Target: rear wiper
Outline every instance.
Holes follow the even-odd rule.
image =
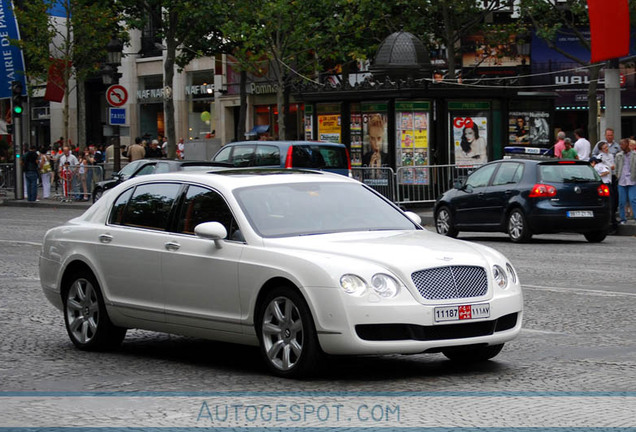
[[[570,177],[572,178],[564,179],[565,182],[586,182],[591,181],[591,180],[587,178],[577,177]]]

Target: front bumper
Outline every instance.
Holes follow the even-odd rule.
[[[506,342],[515,338],[521,330],[523,314],[523,297],[519,286],[515,285],[505,290],[498,290],[497,294],[485,300],[465,299],[455,299],[439,303],[423,304],[415,300],[407,290],[403,289],[401,294],[393,299],[380,299],[371,295],[364,298],[356,298],[332,289],[313,289],[311,304],[320,306],[315,308],[314,314],[318,336],[323,351],[329,354],[348,355],[381,354],[411,354],[438,350],[442,348],[476,344],[494,345]],[[489,318],[438,323],[434,322],[434,307],[443,306],[485,303],[490,303],[490,314]]]

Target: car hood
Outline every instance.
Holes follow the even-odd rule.
[[[488,268],[489,261],[500,260],[502,256],[490,248],[467,242],[453,239],[423,230],[414,231],[376,231],[341,233],[322,235],[303,236],[278,239],[265,239],[265,247],[283,248],[291,250],[296,256],[303,251],[309,254],[325,254],[350,258],[376,264],[398,273],[410,274],[411,272],[423,269],[452,265],[475,265]]]

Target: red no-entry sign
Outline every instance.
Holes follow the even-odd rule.
[[[117,84],[109,87],[106,93],[106,98],[109,104],[114,107],[119,107],[125,104],[128,98],[128,93],[125,87],[121,85]]]

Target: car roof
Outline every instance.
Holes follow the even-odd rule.
[[[316,145],[338,147],[345,147],[345,145],[340,143],[336,143],[323,141],[289,140],[266,141],[258,140],[254,140],[250,141],[246,141],[234,142],[226,144],[222,148],[229,146],[257,145],[268,145],[277,146],[281,148],[286,148],[292,145],[296,146],[301,145]]]

